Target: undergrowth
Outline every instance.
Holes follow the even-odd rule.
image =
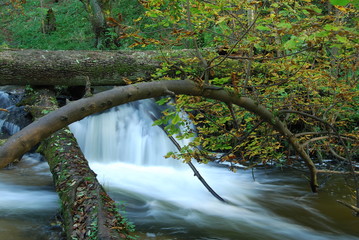
[[[0,29],[4,32],[0,36],[0,44],[6,45],[14,48],[33,49],[62,50],[60,49],[75,50],[93,49],[93,35],[90,22],[87,18],[87,14],[80,1],[76,1],[64,0],[57,3],[47,0],[43,1],[29,0],[24,4],[16,8],[10,5],[0,5]],[[56,30],[50,34],[45,34],[41,32],[41,24],[49,8],[54,11],[56,19]]]
[[[94,50],[94,34],[86,11],[81,1],[63,0],[56,3],[52,0],[28,0],[23,4],[12,4],[8,3],[0,4],[0,45],[6,47],[26,49],[65,50]],[[138,2],[130,0],[118,0],[113,6],[111,15],[117,20],[121,18],[120,22],[124,25],[129,32],[135,32],[138,28],[143,32],[144,36],[148,35],[151,36],[158,35],[162,32],[145,27],[151,20],[145,17],[140,21],[134,21],[144,14],[144,8]],[[42,22],[49,8],[53,9],[56,19],[56,30],[50,34],[45,34],[41,32]],[[127,49],[133,43],[133,39],[121,39],[121,46],[112,45],[107,49]],[[132,49],[152,49],[151,45],[144,47],[136,47]],[[109,28],[109,37],[116,35],[113,29]]]

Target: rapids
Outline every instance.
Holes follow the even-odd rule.
[[[311,194],[304,178],[297,173],[275,169],[254,169],[254,180],[250,171],[239,170],[235,173],[229,171],[226,167],[213,164],[196,166],[209,184],[219,195],[233,204],[224,204],[213,197],[192,173],[188,166],[176,160],[162,158],[167,152],[177,150],[159,127],[153,125],[146,111],[159,112],[150,99],[124,105],[86,118],[70,126],[91,166],[106,189],[115,200],[125,205],[124,213],[136,226],[136,230],[144,233],[146,239],[161,240],[168,239],[175,240],[204,239],[211,240],[260,240],[283,239],[302,240],[359,239],[358,219],[352,216],[349,210],[336,203],[336,199],[350,198],[350,193],[344,189],[345,183],[336,178],[319,194]],[[47,164],[37,154],[28,154],[15,166],[0,170],[0,240],[32,240],[51,239],[54,233],[49,224],[49,219],[57,213],[60,204],[52,186],[52,180]],[[0,92],[0,107],[9,109],[12,105],[7,102],[9,95]],[[4,130],[8,120],[2,115],[1,129]]]
[[[279,173],[274,170],[270,173],[263,170],[256,170],[256,182],[249,171],[230,172],[227,168],[215,165],[197,166],[202,175],[218,194],[232,203],[231,205],[222,203],[215,199],[194,176],[188,166],[176,160],[162,158],[167,152],[177,150],[160,128],[152,125],[152,121],[148,116],[147,111],[154,112],[159,111],[151,100],[144,100],[127,104],[86,118],[70,126],[91,166],[98,175],[99,179],[115,199],[125,203],[127,217],[136,224],[138,230],[146,232],[151,236],[160,236],[165,234],[176,239],[291,239],[315,239],[319,240],[338,239],[358,239],[353,233],[347,234],[337,229],[333,229],[334,221],[321,213],[312,203],[318,201],[318,196],[308,192],[304,179],[292,174]],[[298,182],[305,187],[298,187]]]

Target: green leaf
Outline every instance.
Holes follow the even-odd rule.
[[[336,39],[340,42],[345,44],[349,42],[349,40],[344,36],[336,35]]]
[[[319,14],[322,13],[322,10],[317,7],[318,6],[312,5],[310,9],[314,11]]]
[[[284,44],[284,48],[289,50],[294,49],[300,46],[301,45],[301,41],[296,37],[291,36],[293,37]]]
[[[222,85],[229,82],[230,78],[231,77],[225,77],[223,78],[215,78],[211,80],[211,83],[217,85]]]
[[[216,20],[216,24],[219,24],[227,20],[227,18],[225,17],[219,17],[217,21]]]
[[[289,29],[292,28],[292,24],[290,23],[282,22],[277,25],[279,28],[285,28]]]
[[[175,125],[176,124],[181,121],[181,119],[177,113],[172,120],[171,123]]]
[[[326,24],[323,28],[325,29],[323,30],[332,31],[337,31],[341,28],[340,27],[329,24]]]
[[[330,0],[330,3],[333,5],[345,6],[346,5],[351,1],[349,0]]]
[[[156,103],[160,105],[164,105],[166,103],[171,99],[169,98],[163,98],[159,100],[156,102]]]
[[[256,29],[265,31],[269,31],[272,29],[266,26],[257,26]]]
[[[321,31],[316,33],[313,35],[316,37],[326,37],[331,33],[327,31]]]
[[[155,126],[161,125],[166,123],[165,122],[163,119],[162,119],[158,119],[154,121],[152,125]]]
[[[277,8],[280,7],[278,3],[275,3],[271,4],[271,7]]]

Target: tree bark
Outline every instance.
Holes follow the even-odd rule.
[[[6,143],[0,147],[0,169],[28,151],[39,142],[60,129],[91,114],[105,110],[118,105],[137,100],[168,95],[184,94],[195,96],[201,96],[221,101],[230,104],[235,104],[257,115],[284,136],[306,163],[310,173],[310,185],[313,192],[317,192],[317,171],[315,165],[299,143],[298,139],[290,131],[278,118],[263,106],[259,104],[247,97],[241,97],[237,93],[224,89],[197,85],[195,82],[187,80],[170,80],[166,81],[146,82],[119,87],[103,92],[96,94],[91,97],[81,99],[73,102],[39,119],[8,139]]]
[[[58,131],[42,142],[40,146],[41,152],[48,161],[56,189],[61,201],[61,210],[66,237],[66,239],[98,239],[105,240],[126,239],[130,232],[129,228],[123,218],[119,213],[114,201],[108,195],[98,181],[95,173],[91,170],[74,137],[67,127]]]
[[[42,21],[42,25],[41,29],[42,33],[49,34],[50,34],[55,31],[56,31],[56,19],[54,11],[53,11],[52,8],[48,9],[47,13]]]
[[[42,141],[38,151],[43,154],[48,161],[56,189],[61,201],[61,210],[66,237],[66,239],[104,239],[109,240],[126,239],[130,231],[126,222],[119,213],[114,201],[108,195],[98,181],[94,172],[90,169],[89,165],[70,130],[66,127],[61,129]],[[44,115],[44,112],[57,109],[56,100],[53,93],[47,90],[43,90],[35,93],[34,105],[28,108],[34,117],[38,118]]]
[[[47,86],[51,85],[84,86],[88,78],[92,86],[119,85],[124,85],[126,80],[135,81],[148,79],[155,69],[159,67],[159,62],[155,60],[156,56],[155,52],[117,51],[55,51],[33,50],[6,50],[0,52],[0,85],[40,85]]]

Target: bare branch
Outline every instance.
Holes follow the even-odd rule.
[[[337,202],[345,206],[354,211],[356,216],[359,216],[359,208],[346,202],[339,200],[337,200]]]
[[[320,169],[316,171],[319,173],[324,174],[330,174],[345,175],[350,175],[354,173],[350,171],[349,172],[347,171],[343,171],[329,170]],[[358,174],[359,176],[359,172],[357,171],[355,171],[354,174]]]
[[[194,173],[194,174],[201,182],[212,195],[216,198],[222,202],[228,203],[227,202],[226,200],[225,200],[214,191],[208,184],[197,169],[196,168],[191,161],[187,161],[189,162],[186,162],[190,167]],[[182,148],[178,142],[177,142],[173,136],[169,135],[167,131],[166,132],[165,127],[162,123],[161,125],[158,125],[166,134],[168,137],[176,147],[179,150],[177,151],[181,151],[182,149]],[[152,113],[148,112],[148,114],[151,118],[154,121],[158,120]]]

